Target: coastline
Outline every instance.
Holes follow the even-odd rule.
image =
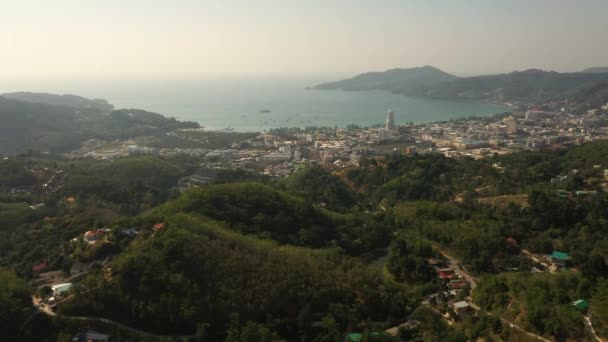
[[[454,98],[448,98],[432,97],[416,95],[411,95],[403,93],[390,91],[391,90],[383,90],[379,89],[373,90],[350,90],[339,88],[318,88],[317,86],[307,87],[306,86],[305,90],[323,91],[337,91],[353,93],[374,92],[381,92],[408,97],[409,98],[416,98],[426,100],[440,101],[461,102],[459,101],[473,103],[489,104],[507,107],[511,108],[515,110],[519,109],[519,107],[510,102],[503,102],[494,100],[490,100],[486,99],[481,100],[462,98],[458,97]]]

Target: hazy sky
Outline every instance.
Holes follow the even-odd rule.
[[[535,67],[563,71],[574,71],[590,66],[608,66],[608,0],[368,0],[51,0],[0,0],[0,74],[5,79],[46,78],[68,78],[249,76],[260,75],[284,77],[326,75],[346,75],[389,68],[433,65],[457,74],[496,73]]]

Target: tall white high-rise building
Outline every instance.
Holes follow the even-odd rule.
[[[394,111],[390,110],[387,113],[387,118],[385,124],[385,129],[390,131],[395,130]]]

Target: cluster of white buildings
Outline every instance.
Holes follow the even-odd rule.
[[[608,137],[608,125],[602,114],[608,112],[608,104],[583,114],[570,114],[566,108],[560,108],[558,103],[540,108],[532,108],[505,115],[420,124],[396,125],[394,110],[388,110],[384,125],[367,128],[350,127],[340,128],[275,129],[250,139],[234,143],[221,149],[190,148],[186,149],[157,148],[146,146],[145,141],[139,138],[107,145],[95,140],[88,141],[80,150],[74,152],[71,156],[106,159],[135,154],[149,154],[165,156],[184,155],[200,159],[204,166],[220,168],[240,168],[276,176],[288,175],[304,164],[316,163],[335,168],[359,164],[362,158],[382,156],[393,151],[385,146],[393,146],[396,153],[441,153],[448,157],[465,157],[482,158],[496,154],[504,154],[522,150],[533,150],[558,147]]]

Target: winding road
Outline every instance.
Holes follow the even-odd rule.
[[[592,323],[590,319],[590,315],[585,315],[584,318],[586,323],[590,329],[591,332],[596,341],[603,342],[605,341],[599,337],[596,333]]]
[[[478,286],[473,276],[469,274],[462,268],[460,260],[448,254],[437,245],[433,245],[434,248],[439,251],[442,255],[448,262],[449,267],[453,269],[457,274],[468,282],[472,290]],[[472,298],[469,296],[469,303],[475,310],[483,312],[491,316],[498,317],[503,323],[507,325],[511,328],[519,331],[529,336],[542,341],[547,342],[553,342],[541,336],[528,331],[514,323],[504,318],[487,311],[472,302]]]
[[[448,260],[449,267],[453,269],[457,274],[468,282],[470,286],[471,290],[475,289],[477,285],[475,279],[464,270],[461,266],[460,261],[456,258],[451,256],[444,251],[438,248],[438,246],[434,246],[442,255],[442,256]]]
[[[141,337],[154,338],[165,340],[170,339],[170,340],[191,341],[196,341],[200,340],[202,336],[200,334],[186,335],[167,335],[157,334],[141,330],[116,321],[102,317],[72,316],[60,315],[51,310],[48,306],[44,305],[35,304],[36,309],[24,323],[19,330],[23,331],[28,324],[39,314],[45,314],[49,316],[56,317],[71,321],[92,321],[101,322],[118,328]]]

